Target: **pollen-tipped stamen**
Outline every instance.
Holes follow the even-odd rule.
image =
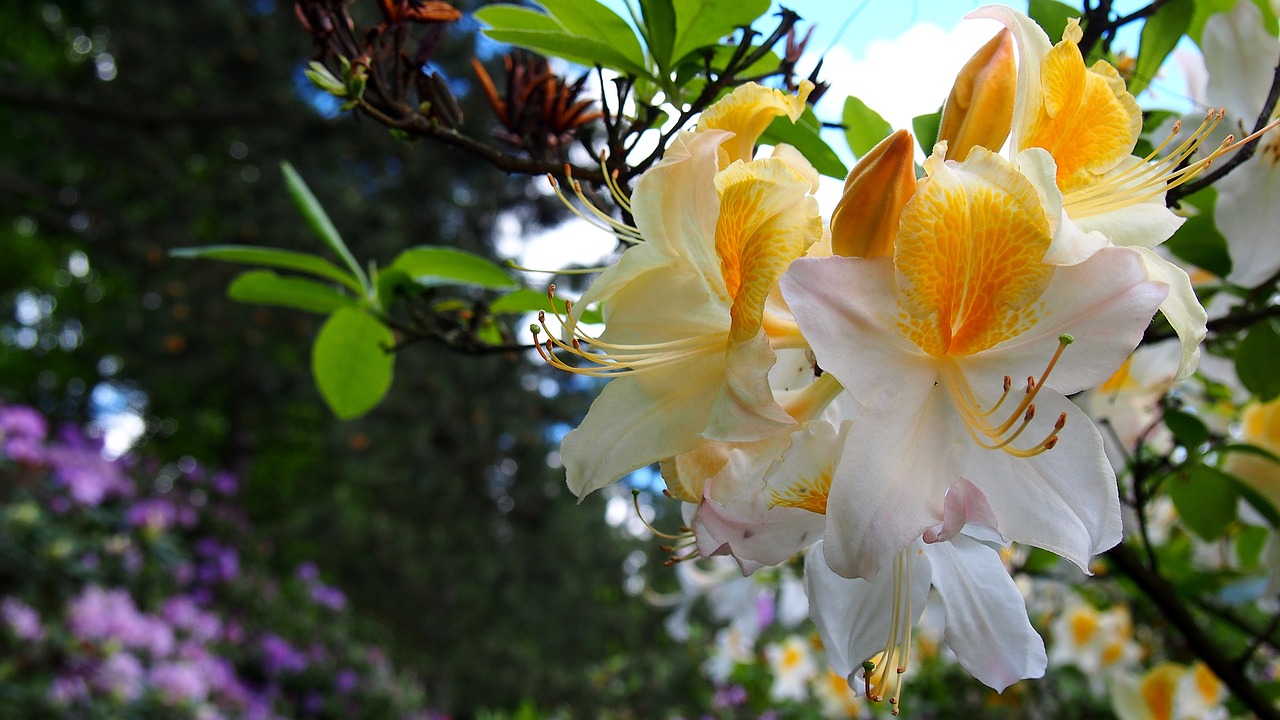
[[[535,345],[544,361],[560,370],[590,377],[613,377],[620,374],[642,372],[659,368],[723,347],[726,341],[725,337],[714,335],[681,338],[666,342],[642,344],[616,344],[603,341],[584,332],[572,314],[572,302],[565,301],[565,314],[560,313],[555,294],[555,285],[551,284],[548,291],[553,315],[569,336],[569,341],[562,340],[547,326],[546,311],[538,311],[538,325],[531,326]],[[557,355],[557,349],[594,364],[596,367],[570,365]],[[590,352],[583,349],[583,344],[589,345],[596,351]],[[539,340],[540,332],[546,332],[547,340]]]
[[[964,375],[954,368],[947,370],[946,376],[965,426],[974,442],[986,449],[1003,451],[1015,457],[1032,457],[1052,448],[1057,442],[1057,437],[1066,421],[1065,413],[1061,414],[1052,431],[1043,439],[1032,447],[1023,449],[1013,447],[1011,443],[1020,437],[1036,416],[1034,401],[1067,346],[1074,341],[1070,335],[1064,334],[1059,337],[1059,345],[1039,379],[1029,375],[1023,400],[1006,417],[1000,425],[994,425],[988,420],[1009,395],[1012,384],[1011,378],[1004,376],[1004,393],[990,410],[982,410],[981,404]]]
[[[619,222],[598,208],[585,197],[581,190],[580,184],[571,180],[571,185],[584,204],[591,211],[590,215],[578,209],[561,190],[559,181],[552,175],[548,173],[547,177],[557,197],[571,213],[595,227],[613,235],[620,241],[632,244],[643,242],[643,238],[635,227]]]
[[[1097,183],[1066,193],[1064,203],[1069,215],[1076,217],[1086,217],[1116,210],[1156,198],[1171,189],[1190,181],[1209,168],[1213,161],[1256,140],[1267,132],[1280,126],[1280,119],[1236,142],[1232,134],[1221,142],[1215,150],[1200,160],[1184,164],[1209,136],[1225,116],[1225,110],[1208,111],[1200,126],[1175,149],[1154,162],[1151,161],[1180,131],[1180,123],[1176,123],[1170,137],[1142,162],[1121,173]]]
[[[636,512],[637,516],[645,527],[655,536],[675,541],[684,541],[693,539],[691,532],[683,532],[679,535],[675,535],[658,530],[651,523],[645,519],[638,502],[640,490],[632,490],[633,502],[633,506]],[[663,552],[673,552],[674,548],[671,550],[664,549],[669,546],[662,546]]]
[[[892,613],[885,649],[877,656],[863,663],[865,696],[872,702],[881,702],[888,698],[894,716],[900,712],[901,694],[905,681],[905,675],[910,659],[910,649],[914,617],[912,613],[911,583],[912,547],[899,553],[894,564],[894,588]]]
[[[630,200],[628,196],[622,189],[618,181],[618,170],[609,171],[606,164],[607,158],[606,152],[602,150],[599,157],[600,165],[604,175],[605,184],[615,202],[627,212],[632,212],[632,208]]]

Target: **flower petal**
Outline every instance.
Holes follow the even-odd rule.
[[[803,83],[798,93],[794,95],[753,83],[746,83],[736,88],[728,95],[714,103],[699,118],[697,131],[720,130],[733,132],[732,138],[724,142],[722,146],[726,156],[725,166],[735,161],[747,161],[752,159],[756,142],[775,118],[785,115],[794,123],[804,111],[806,99],[814,87],[811,83]]]
[[[932,568],[932,581],[945,608],[945,640],[963,667],[978,680],[998,691],[1021,679],[1041,677],[1048,665],[1043,641],[1029,622],[1024,599],[994,550],[962,535],[950,542],[930,546],[927,552]]]
[[[967,525],[974,524],[998,531],[998,524],[995,514],[983,492],[964,477],[960,477],[948,488],[943,505],[943,522],[924,530],[923,541],[928,544],[950,541]]]
[[[770,370],[777,360],[764,333],[758,333],[754,338],[731,348],[726,357],[726,373],[724,389],[718,396],[703,436],[710,440],[740,442],[760,440],[783,433],[797,424],[776,402],[768,380]]]
[[[1151,279],[1169,285],[1169,293],[1160,306],[1160,310],[1177,334],[1181,342],[1182,349],[1179,368],[1174,380],[1183,380],[1191,376],[1199,366],[1200,346],[1207,334],[1207,313],[1197,297],[1188,274],[1181,268],[1146,248],[1136,248],[1140,254]]]
[[[1227,242],[1233,269],[1226,279],[1231,283],[1250,288],[1260,285],[1280,270],[1280,242],[1276,242],[1275,229],[1280,226],[1280,180],[1280,152],[1277,138],[1264,137],[1262,141],[1269,144],[1260,148],[1253,158],[1238,167],[1217,183],[1218,196],[1215,207],[1215,222]]]
[[[1272,81],[1276,58],[1280,53],[1280,40],[1267,31],[1259,8],[1248,2],[1237,2],[1230,12],[1213,14],[1206,22],[1200,42],[1206,66],[1212,80],[1207,87],[1207,99],[1211,107],[1225,107],[1230,114],[1243,119],[1250,124],[1259,116]]]

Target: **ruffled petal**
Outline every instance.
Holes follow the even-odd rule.
[[[1195,293],[1189,276],[1183,269],[1161,257],[1153,251],[1145,248],[1137,248],[1151,279],[1169,285],[1170,292],[1160,306],[1160,310],[1179,337],[1182,348],[1181,357],[1175,381],[1183,380],[1191,376],[1199,366],[1200,346],[1207,334],[1207,313]]]

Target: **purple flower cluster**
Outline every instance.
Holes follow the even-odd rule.
[[[50,438],[44,417],[27,408],[0,405],[0,475],[16,467],[22,482],[0,482],[0,532],[43,562],[16,569],[22,585],[0,596],[0,657],[20,657],[18,676],[5,678],[5,693],[25,686],[26,702],[13,716],[128,716],[266,720],[323,716],[360,717],[363,707],[394,708],[395,718],[444,717],[422,712],[420,685],[396,673],[380,649],[349,644],[341,612],[348,606],[343,591],[321,582],[319,568],[308,562],[298,568],[297,579],[271,577],[256,565],[242,568],[242,558],[259,559],[263,547],[234,498],[239,486],[233,474],[207,472],[189,457],[167,466],[144,460],[106,458],[97,442],[68,427]],[[255,552],[242,556],[241,547],[253,547]]]

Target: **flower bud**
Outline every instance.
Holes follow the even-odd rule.
[[[858,257],[891,256],[902,209],[917,187],[914,166],[914,141],[909,131],[899,130],[878,144],[857,163],[846,180],[842,197],[834,210],[831,222],[832,250],[835,255]]]
[[[963,161],[973,147],[979,146],[998,152],[1010,133],[1016,87],[1015,49],[1012,34],[1007,28],[1003,30],[978,50],[960,72],[945,103],[940,123],[938,141],[948,141],[947,159]]]

